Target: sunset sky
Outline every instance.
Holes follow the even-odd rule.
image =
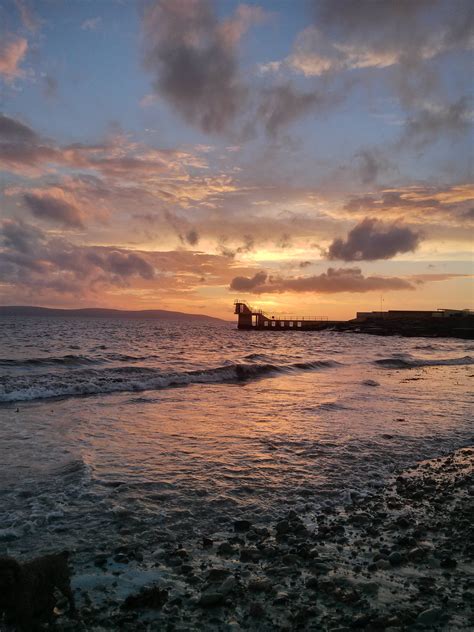
[[[0,0],[0,304],[60,307],[98,306],[131,309],[169,309],[232,318],[232,301],[238,296],[272,312],[350,318],[359,310],[406,308],[474,307],[472,243],[474,220],[473,184],[473,81],[474,3],[470,0],[271,0],[245,4],[228,0],[102,0]]]

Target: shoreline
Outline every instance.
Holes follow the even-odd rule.
[[[252,518],[235,520],[232,533],[203,534],[202,538],[179,541],[170,533],[157,531],[155,550],[140,550],[139,546],[119,547],[114,551],[96,552],[89,576],[95,575],[95,586],[78,577],[73,583],[81,621],[70,620],[65,612],[50,629],[67,630],[162,630],[329,630],[341,632],[355,629],[396,632],[406,630],[467,630],[472,623],[474,599],[472,517],[474,513],[473,475],[474,467],[474,447],[466,447],[444,456],[421,462],[392,476],[382,488],[369,497],[353,496],[350,505],[324,509],[311,524],[294,511],[281,515],[269,528],[259,526]],[[145,588],[118,595],[113,584],[130,564],[135,566]]]

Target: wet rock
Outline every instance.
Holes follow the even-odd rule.
[[[218,592],[226,596],[236,588],[237,584],[235,577],[231,576],[228,577],[228,578],[223,581],[218,590]]]
[[[117,553],[113,558],[114,562],[123,564],[127,564],[129,561],[129,560],[128,556],[124,553]]]
[[[289,602],[289,596],[287,592],[283,591],[278,591],[275,598],[273,602],[274,605],[283,605]]]
[[[375,564],[375,565],[378,570],[387,570],[391,568],[391,565],[389,561],[385,559],[379,559]]]
[[[266,579],[256,578],[249,581],[248,585],[248,589],[253,592],[270,592],[272,589],[272,585],[270,581]]]
[[[105,554],[97,554],[94,559],[94,565],[100,568],[104,568],[107,564],[108,556]]]
[[[224,596],[222,593],[215,591],[210,591],[202,593],[199,600],[198,605],[205,608],[210,607],[216,606],[222,604],[224,600]]]
[[[318,588],[319,584],[319,583],[318,579],[314,577],[311,577],[306,580],[305,585],[308,588],[312,590],[316,590]]]
[[[228,578],[232,574],[228,569],[216,568],[212,568],[207,571],[206,577],[209,582],[221,582]]]
[[[127,610],[134,609],[148,608],[153,609],[160,609],[168,600],[168,591],[158,585],[151,586],[142,588],[138,594],[128,596],[122,605],[122,608]]]
[[[226,556],[231,555],[235,552],[235,547],[231,545],[231,544],[227,542],[224,542],[219,545],[217,549],[217,553],[220,555]]]
[[[391,565],[393,566],[397,566],[401,564],[404,560],[403,556],[399,553],[399,552],[395,551],[388,556],[388,560]]]
[[[234,531],[237,532],[245,532],[249,531],[252,526],[251,522],[249,520],[241,519],[239,520],[235,520],[234,523]]]
[[[452,569],[456,567],[457,566],[457,562],[453,558],[447,557],[445,557],[440,560],[440,567],[444,569]]]
[[[249,612],[250,616],[254,617],[255,618],[261,618],[264,616],[265,612],[264,607],[258,602],[254,602],[250,604]]]
[[[261,553],[257,548],[253,547],[245,547],[240,550],[240,560],[243,562],[251,562],[258,561],[261,557]]]
[[[433,626],[440,623],[440,618],[442,614],[441,608],[434,607],[423,611],[418,616],[416,620],[418,624],[425,626]]]

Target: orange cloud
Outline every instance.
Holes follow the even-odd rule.
[[[23,76],[24,72],[20,69],[20,64],[26,54],[28,47],[28,43],[26,39],[21,37],[5,36],[0,44],[0,76],[4,77],[6,81],[11,81],[16,78]]]

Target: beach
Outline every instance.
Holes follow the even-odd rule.
[[[292,511],[282,515],[270,528],[258,524],[258,517],[235,520],[232,529],[179,541],[170,534],[156,533],[154,549],[143,549],[139,544],[96,553],[95,560],[97,578],[104,582],[102,603],[92,602],[87,588],[77,589],[82,623],[59,617],[57,628],[61,630],[275,630],[391,630],[472,630],[474,594],[473,572],[474,448],[470,447],[419,464],[392,477],[383,488],[369,499],[352,498],[347,505],[322,512],[308,523],[306,515]],[[116,598],[110,578],[119,577],[128,564],[145,572],[154,566],[166,571],[168,579],[150,583],[137,592],[121,600]]]

